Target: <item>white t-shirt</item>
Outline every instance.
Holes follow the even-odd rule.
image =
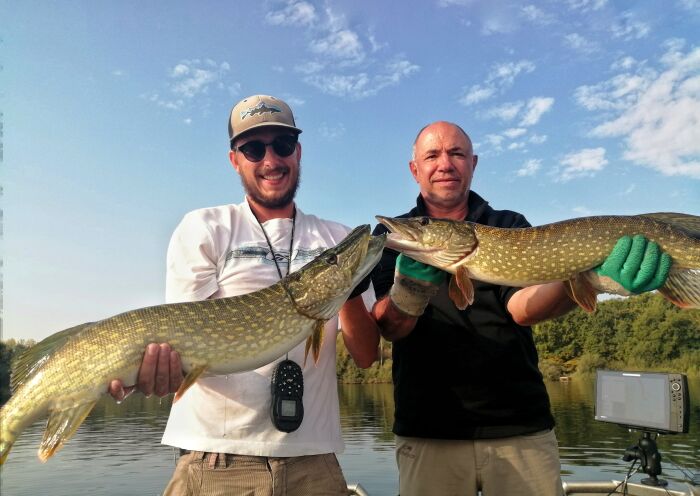
[[[274,427],[270,418],[271,392],[271,375],[275,366],[284,356],[272,363],[250,372],[201,378],[172,407],[161,443],[191,450],[261,456],[285,457],[340,452],[344,449],[340,427],[336,372],[336,338],[339,320],[335,317],[326,324],[319,360],[316,365],[310,355],[304,366],[304,342],[289,352],[289,358],[303,367],[304,389],[303,400],[304,418],[299,430],[285,434]],[[258,290],[279,281],[279,276],[263,232],[246,201],[240,204],[201,209],[187,213],[174,232],[169,246],[167,260],[166,299],[169,303],[234,296]],[[294,232],[291,271],[297,270],[326,249],[335,245],[351,230],[344,225],[304,214],[297,208]],[[278,260],[282,275],[286,275],[292,227],[292,219],[271,219],[263,224]]]

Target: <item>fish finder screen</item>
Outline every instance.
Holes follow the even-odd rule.
[[[640,373],[598,370],[597,374],[596,391],[596,408],[595,419],[619,424],[660,429],[667,429],[670,421],[669,394],[669,382],[666,374]]]

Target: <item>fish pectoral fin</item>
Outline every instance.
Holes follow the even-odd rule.
[[[184,394],[197,380],[208,368],[208,364],[194,366],[186,376],[175,394],[174,402],[178,401]]]
[[[664,285],[658,291],[668,300],[675,305],[681,308],[700,308],[700,269],[686,269],[682,268],[678,269],[672,268],[670,273]]]
[[[76,404],[67,408],[55,409],[50,411],[44,435],[39,450],[38,455],[42,463],[46,461],[58,451],[62,447],[64,443],[72,437],[94,406],[99,398]]]
[[[319,320],[316,323],[311,335],[307,338],[305,347],[304,362],[304,367],[310,350],[314,360],[314,364],[317,364],[320,354],[320,350],[323,339],[323,334],[325,323],[325,321]]]
[[[474,289],[472,281],[469,278],[469,274],[468,269],[464,266],[460,266],[450,280],[448,293],[450,298],[459,310],[463,310],[473,303],[474,299]]]
[[[584,273],[580,273],[565,282],[565,288],[567,295],[583,309],[588,312],[592,312],[595,311],[597,303],[597,292],[586,277]]]

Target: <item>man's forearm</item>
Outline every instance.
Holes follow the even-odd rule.
[[[382,336],[388,341],[395,341],[405,337],[414,329],[417,319],[401,311],[394,305],[389,295],[376,302],[373,308],[372,313],[379,327]]]
[[[377,358],[380,330],[372,314],[368,312],[364,304],[362,296],[357,296],[347,301],[340,310],[340,316],[343,338],[346,348],[359,368],[366,368],[372,365]]]
[[[514,321],[520,325],[527,326],[536,324],[542,321],[562,316],[576,307],[576,303],[569,298],[565,289],[563,281],[550,283],[527,287],[517,291],[509,300],[507,307]]]

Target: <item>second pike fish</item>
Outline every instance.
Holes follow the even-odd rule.
[[[107,388],[110,379],[120,378],[126,384],[134,384],[145,346],[151,342],[167,342],[180,353],[183,369],[187,374],[176,396],[176,400],[203,374],[226,374],[254,369],[273,361],[307,339],[307,354],[310,348],[317,359],[324,323],[335,316],[354,288],[380,260],[385,241],[385,236],[371,237],[369,225],[355,229],[335,247],[325,251],[302,268],[269,287],[248,294],[226,298],[155,306],[131,311],[97,322],[78,326],[50,336],[25,352],[17,362],[12,375],[13,396],[0,410],[0,464],[4,462],[13,444],[24,428],[48,413],[49,417],[38,456],[43,462],[54,454],[74,433]]]
[[[580,218],[529,228],[499,228],[473,223],[423,217],[403,218],[375,217],[392,232],[388,235],[386,246],[399,251],[416,260],[434,266],[452,274],[449,290],[450,297],[461,310],[473,303],[474,293],[472,279],[495,284],[522,287],[556,281],[565,281],[568,294],[586,311],[595,310],[597,292],[620,292],[621,287],[608,284],[591,269],[603,263],[620,237],[640,234],[657,243],[673,260],[668,279],[659,292],[675,305],[685,308],[700,308],[700,217],[677,213],[654,213],[634,216],[599,216]]]

